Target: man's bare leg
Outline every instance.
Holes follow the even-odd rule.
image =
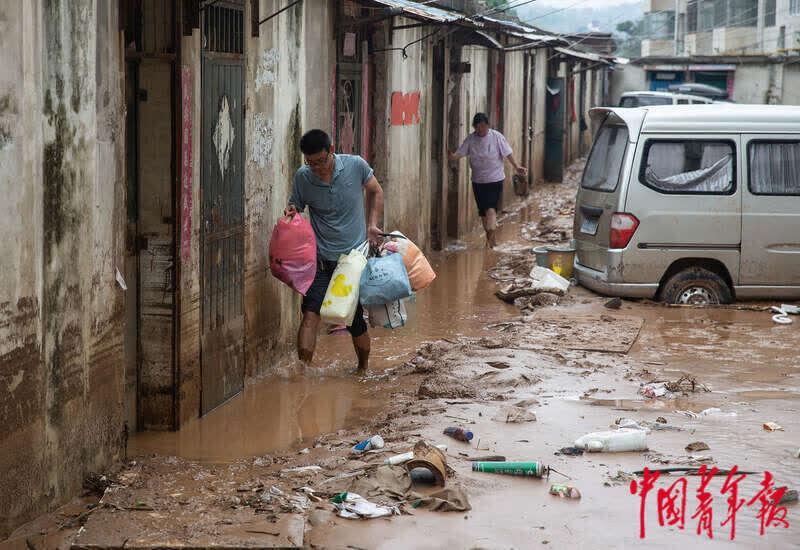
[[[298,331],[297,343],[298,357],[304,364],[309,365],[311,364],[315,350],[318,330],[320,319],[319,315],[309,311],[305,311]]]
[[[369,334],[370,333],[366,332],[357,337],[353,337],[353,344],[358,360],[358,370],[362,372],[367,370],[369,357],[371,346]]]

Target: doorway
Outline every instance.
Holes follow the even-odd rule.
[[[563,180],[563,170],[565,154],[564,140],[565,128],[565,93],[564,78],[558,77],[548,77],[547,82],[546,121],[545,132],[545,145],[544,176],[548,181],[559,182]]]
[[[242,2],[225,1],[207,5],[202,12],[201,107],[202,130],[200,195],[202,207],[200,275],[201,327],[201,414],[205,414],[240,392],[244,386],[244,305],[243,301],[244,261],[244,35],[244,7]]]

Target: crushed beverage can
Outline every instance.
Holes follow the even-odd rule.
[[[563,498],[580,499],[581,495],[577,488],[570,486],[562,484],[552,484],[549,490],[550,494]]]

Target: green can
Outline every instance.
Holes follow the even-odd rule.
[[[540,478],[544,475],[547,469],[542,463],[533,461],[529,462],[495,462],[481,461],[472,463],[472,470],[478,472],[493,473],[516,476],[528,476]]]

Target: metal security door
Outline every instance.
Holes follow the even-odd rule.
[[[244,8],[237,3],[219,2],[205,8],[203,16],[202,95],[202,171],[201,176],[202,216],[201,297],[202,322],[201,355],[201,415],[206,413],[243,389],[244,381],[244,314],[243,299],[244,243],[244,60],[243,52]]]
[[[548,181],[561,182],[563,177],[564,155],[564,135],[565,107],[564,78],[547,78],[546,126],[545,131],[545,145],[544,176]]]

